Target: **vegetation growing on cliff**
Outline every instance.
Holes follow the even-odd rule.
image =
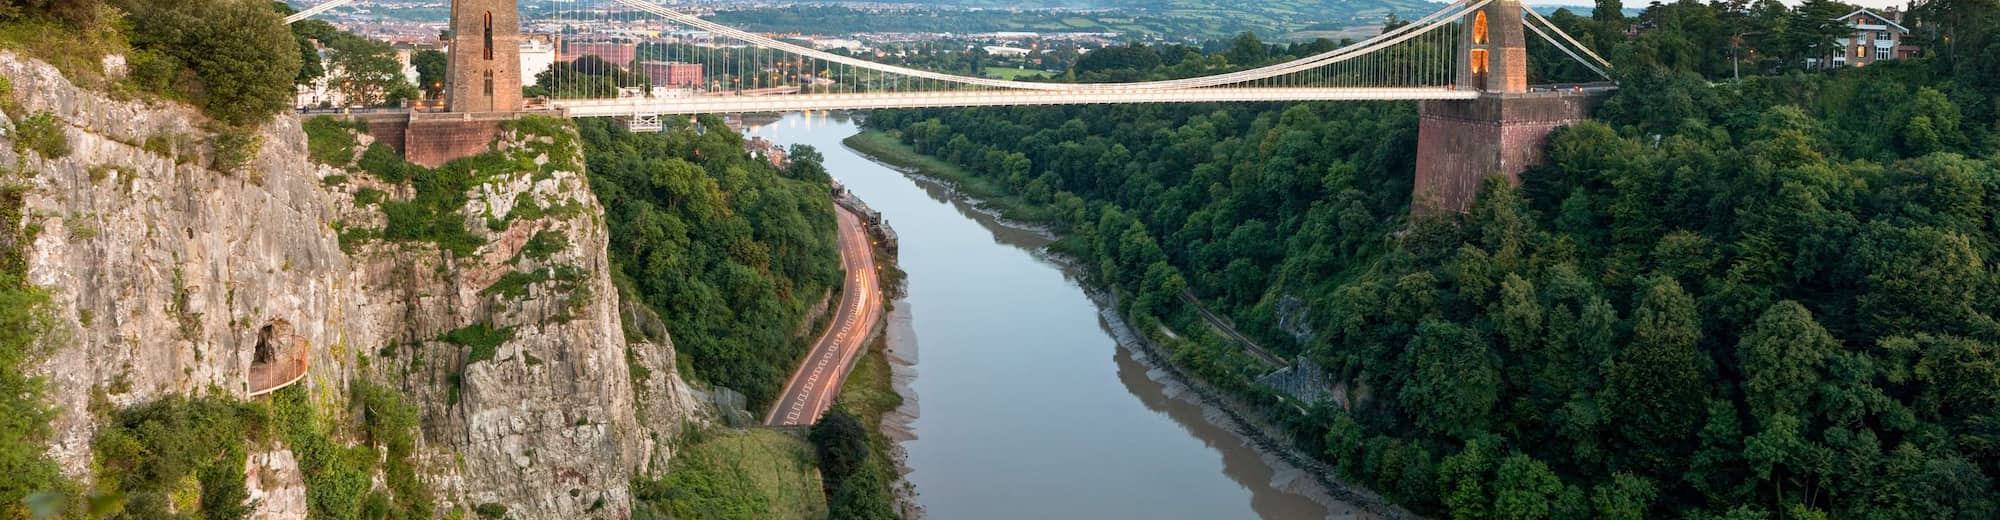
[[[1159,323],[1185,334],[1210,328],[1178,299],[1183,287],[1221,310],[1267,347],[1322,364],[1348,381],[1350,408],[1324,404],[1285,420],[1344,474],[1418,511],[1460,518],[1859,517],[1989,518],[2000,513],[1993,477],[2000,474],[2000,353],[1993,202],[2000,195],[1993,111],[2000,89],[1965,57],[1995,52],[1994,23],[1957,27],[1959,61],[1940,57],[1813,74],[1784,72],[1711,87],[1693,64],[1657,52],[1676,38],[1701,42],[1716,34],[1703,25],[1676,26],[1697,9],[1730,20],[1729,7],[1682,3],[1656,9],[1657,32],[1616,48],[1623,87],[1591,121],[1556,133],[1546,148],[1548,165],[1525,174],[1519,189],[1492,182],[1471,212],[1437,219],[1407,219],[1416,120],[1408,105],[1158,106],[876,112],[867,122],[1050,213],[1069,235],[1058,247],[1084,257],[1145,329]],[[1283,414],[1289,403],[1250,381],[1256,366],[1228,361],[1237,347],[1218,338],[1175,346],[1175,358],[1210,380]],[[1959,20],[2000,20],[1989,2],[1954,6]]]
[[[634,478],[633,485],[633,520],[661,520],[679,518],[762,520],[825,518],[826,502],[815,474],[812,447],[793,433],[772,429],[728,430],[717,428],[708,430],[692,429],[679,438],[666,475],[659,479]]]
[[[360,411],[358,428],[351,431],[340,426],[345,413],[328,416],[316,409],[302,384],[289,387],[270,393],[273,427],[296,459],[304,476],[309,509],[314,517],[343,519],[372,518],[431,519],[436,506],[428,488],[418,478],[413,459],[418,422],[417,410],[396,390],[363,380],[352,380],[350,404]],[[372,481],[379,470],[387,485],[387,492],[372,489]],[[355,433],[361,442],[349,446],[337,439]]]
[[[608,120],[580,121],[592,189],[605,208],[610,237],[609,254],[615,268],[634,282],[640,299],[664,319],[678,351],[697,377],[745,393],[753,410],[768,404],[803,354],[803,339],[795,335],[809,307],[839,281],[837,250],[833,247],[834,221],[825,177],[792,178],[822,168],[796,163],[787,170],[753,158],[743,149],[743,139],[714,117],[702,117],[701,128],[679,121],[663,134],[634,134]]]
[[[44,352],[35,339],[51,325],[47,314],[48,294],[26,280],[26,260],[21,252],[38,230],[23,218],[23,200],[26,190],[0,178],[0,473],[8,476],[0,481],[0,517],[28,517],[28,496],[39,493],[60,497],[67,487],[56,466],[44,454],[52,412],[44,399],[43,378],[29,376],[26,371]]]
[[[264,440],[266,417],[261,407],[223,398],[189,399],[171,395],[163,399],[114,412],[108,424],[93,438],[98,483],[91,493],[92,517],[143,519],[198,515],[211,520],[240,519],[248,514],[245,468],[248,443]]]

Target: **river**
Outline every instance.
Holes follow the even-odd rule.
[[[1008,227],[950,197],[944,186],[904,175],[847,149],[840,142],[860,129],[842,114],[794,114],[744,131],[783,144],[808,144],[818,148],[830,173],[885,216],[900,237],[899,265],[907,274],[907,293],[897,314],[908,323],[889,326],[891,345],[914,344],[918,352],[907,398],[919,404],[906,442],[908,475],[929,518],[957,520],[1038,518],[1265,519],[1347,518],[1360,514],[1346,504],[1308,499],[1313,485],[1294,470],[1277,470],[1238,436],[1205,420],[1203,406],[1179,395],[1184,390],[1117,345],[1083,288],[1057,264],[1033,253],[1048,241],[1032,232]]]

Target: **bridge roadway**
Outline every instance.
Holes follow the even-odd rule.
[[[871,240],[858,216],[844,207],[835,204],[838,228],[836,235],[845,274],[842,295],[827,329],[813,345],[799,367],[787,382],[766,421],[769,426],[813,425],[834,402],[849,370],[864,348],[864,342],[873,330],[882,313],[882,299]]]
[[[1031,91],[985,90],[914,92],[799,94],[760,96],[697,96],[665,98],[588,99],[552,99],[549,104],[569,117],[596,117],[712,113],[747,113],[901,108],[1148,103],[1412,100],[1447,99],[1475,99],[1479,92],[1445,87],[1360,88],[1352,87],[1274,87],[1214,87],[1183,89],[1141,89],[1089,91]]]

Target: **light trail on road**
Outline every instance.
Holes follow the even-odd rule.
[[[881,316],[881,298],[871,242],[858,216],[836,204],[838,227],[837,237],[844,270],[844,287],[834,317],[785,386],[765,423],[772,426],[811,425],[832,405],[854,361],[865,347],[865,341]]]

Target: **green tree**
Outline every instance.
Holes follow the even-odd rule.
[[[443,52],[430,49],[416,51],[411,57],[411,61],[418,74],[418,85],[428,98],[436,99],[442,96],[443,85],[446,80],[448,58]]]
[[[1525,454],[1515,453],[1502,460],[1497,470],[1493,484],[1494,503],[1492,509],[1495,517],[1516,520],[1538,520],[1550,517],[1563,489],[1560,479],[1543,463]]]
[[[120,7],[130,14],[134,46],[172,59],[191,70],[192,76],[172,83],[173,93],[190,99],[210,116],[230,125],[258,124],[290,106],[302,55],[298,42],[267,2],[256,0],[192,0],[177,2],[149,2],[137,0],[120,0]]]
[[[1788,300],[1775,304],[1763,314],[1739,343],[1737,353],[1744,376],[1744,395],[1753,416],[1767,421],[1781,414],[1798,416],[1807,413],[1807,403],[1823,378],[1819,371],[1826,365],[1829,356],[1839,351],[1839,342],[1815,321],[1809,311],[1796,302]]]
[[[1618,0],[1595,0],[1595,5],[1591,12],[1591,19],[1603,23],[1613,23],[1622,25],[1625,21],[1622,2]]]
[[[1414,356],[1413,378],[1400,392],[1402,404],[1416,415],[1417,423],[1429,431],[1466,438],[1484,431],[1490,410],[1498,400],[1500,378],[1486,343],[1475,330],[1444,321],[1428,320],[1418,326],[1409,344]]]
[[[1647,513],[1658,496],[1658,488],[1653,482],[1643,477],[1621,472],[1613,475],[1610,480],[1596,487],[1592,496],[1592,502],[1598,517],[1607,520],[1642,520],[1650,517]]]
[[[385,43],[350,35],[343,35],[328,42],[328,62],[331,68],[328,79],[332,87],[342,93],[351,105],[374,106],[394,101],[400,91],[408,88],[408,83],[394,49]]]
[[[1638,467],[1657,472],[1672,471],[1692,448],[1691,444],[1709,385],[1705,374],[1707,361],[1696,347],[1701,327],[1691,298],[1671,278],[1655,277],[1644,284],[1633,318],[1631,339],[1625,348],[1615,356],[1607,373],[1605,407],[1614,412],[1624,448],[1630,449]]]
[[[1491,509],[1493,498],[1489,485],[1493,468],[1500,463],[1496,444],[1500,441],[1490,436],[1468,440],[1462,450],[1444,459],[1438,466],[1437,486],[1441,493],[1441,501],[1454,519],[1474,519],[1494,517],[1497,513]]]

